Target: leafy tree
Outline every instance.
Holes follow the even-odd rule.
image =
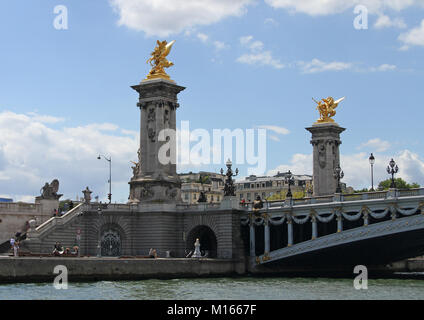
[[[365,188],[358,190],[354,190],[354,193],[363,193],[368,192],[370,191],[366,188]]]
[[[397,178],[393,180],[395,180],[395,184],[396,188],[401,189],[405,189],[420,188],[420,185],[417,183],[412,183],[410,184],[405,181],[401,178]],[[386,179],[388,180],[381,181],[378,186],[378,190],[386,190],[390,188],[391,184],[391,179]]]
[[[278,200],[285,200],[286,198],[287,190],[286,190],[278,193],[276,193],[266,199],[269,201]],[[305,192],[303,191],[292,191],[292,198],[295,199],[301,199],[305,197]]]

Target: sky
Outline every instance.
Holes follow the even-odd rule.
[[[371,152],[375,155],[374,178],[376,182],[389,178],[385,168],[392,157],[399,166],[398,177],[424,185],[424,150],[422,141],[424,53],[424,0],[100,0],[92,1],[72,0],[0,1],[0,197],[10,197],[17,201],[33,202],[43,184],[59,178],[62,199],[80,197],[87,185],[102,201],[107,198],[109,169],[107,161],[96,159],[99,154],[112,158],[112,201],[127,202],[132,161],[137,159],[139,123],[136,92],[130,88],[145,78],[150,69],[146,62],[158,39],[176,42],[168,58],[175,64],[166,71],[176,83],[187,88],[178,95],[177,129],[182,121],[189,121],[190,130],[203,129],[212,134],[214,129],[266,130],[266,150],[260,155],[265,161],[264,175],[289,170],[296,174],[312,174],[312,150],[310,133],[305,130],[319,118],[313,99],[347,97],[336,110],[335,121],[347,130],[341,134],[341,166],[345,174],[343,182],[358,189],[371,187],[369,158]],[[206,170],[218,172],[227,159],[222,158],[220,163],[178,165],[178,172]],[[239,179],[247,176],[251,164],[242,161],[234,165],[240,169]]]

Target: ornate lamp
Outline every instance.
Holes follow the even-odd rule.
[[[371,180],[372,186],[370,190],[370,191],[374,191],[373,184],[373,166],[375,162],[375,156],[374,158],[373,154],[372,152],[369,158],[369,162],[371,166]]]
[[[396,188],[394,177],[394,174],[397,173],[398,173],[399,169],[396,163],[392,158],[387,168],[387,173],[391,175],[391,184],[390,188]]]
[[[230,159],[228,159],[228,161],[226,163],[227,168],[225,184],[224,189],[224,196],[235,196],[235,189],[232,177],[238,176],[239,171],[237,167],[234,175],[232,168],[232,163]],[[223,176],[224,172],[224,171],[221,167],[221,173]]]
[[[340,167],[341,166],[337,166],[334,170],[334,176],[337,180],[337,184],[336,193],[342,193],[341,185],[340,180],[344,177],[344,173]]]
[[[293,175],[290,170],[286,173],[285,179],[288,184],[288,191],[286,195],[286,198],[292,198],[291,185],[293,183],[294,179],[293,180]]]

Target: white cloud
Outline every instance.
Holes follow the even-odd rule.
[[[369,71],[374,72],[381,72],[392,71],[397,69],[397,66],[395,65],[387,64],[383,64],[377,67],[371,67],[370,66]]]
[[[239,39],[241,45],[249,49],[250,53],[247,53],[242,55],[236,59],[237,62],[245,64],[254,65],[270,66],[276,69],[281,69],[285,67],[279,60],[274,58],[271,51],[263,51],[264,46],[263,42],[259,41],[253,41],[253,36],[244,36]]]
[[[197,33],[197,38],[201,40],[202,43],[207,44],[212,44],[218,52],[219,51],[224,49],[228,47],[227,46],[224,42],[215,40],[216,41],[211,41],[209,36],[203,33]]]
[[[294,174],[298,175],[303,174],[307,174],[312,175],[312,160],[313,162],[312,154],[294,154],[291,159],[289,163],[290,164],[282,164],[273,169],[268,171],[266,175],[274,175],[278,173],[279,172],[286,172],[289,170]]]
[[[264,22],[264,24],[274,26],[274,27],[279,25],[279,23],[275,20],[272,18],[266,18]]]
[[[302,73],[316,73],[330,71],[341,71],[345,70],[352,69],[353,65],[353,63],[343,62],[336,62],[338,61],[330,62],[325,62],[315,58],[310,62],[305,62],[301,61],[297,63],[300,67],[302,71]]]
[[[197,36],[200,40],[204,43],[208,42],[209,36],[205,34],[201,33],[198,33]]]
[[[375,14],[383,12],[386,10],[392,10],[399,11],[417,5],[423,5],[423,0],[265,0],[266,3],[272,7],[278,9],[285,9],[292,13],[304,13],[313,16],[337,14],[349,10],[353,10],[354,7],[358,5],[364,5],[370,13]]]
[[[274,141],[279,142],[280,140],[277,136],[273,135],[269,135],[269,138]]]
[[[269,130],[274,132],[278,134],[285,135],[289,134],[290,132],[289,130],[283,127],[276,126],[272,125],[261,125],[257,127]]]
[[[222,50],[226,48],[227,48],[227,46],[224,42],[220,41],[213,41],[213,44],[216,50]]]
[[[424,18],[421,22],[420,26],[419,26],[401,34],[398,39],[404,44],[401,48],[401,50],[407,50],[412,46],[424,46]]]
[[[148,0],[110,0],[111,5],[119,15],[118,25],[123,25],[131,29],[144,32],[149,36],[157,36],[166,37],[172,34],[177,34],[184,31],[199,25],[209,25],[231,16],[240,16],[244,14],[252,0]]]
[[[388,16],[387,15],[381,14],[378,18],[374,25],[375,28],[379,29],[388,28],[392,27],[402,29],[407,27],[404,21],[400,18],[396,18],[392,19]]]
[[[65,119],[61,117],[57,117],[46,115],[40,115],[34,112],[30,112],[26,114],[31,117],[34,121],[37,121],[43,123],[50,124],[57,123],[65,121]]]
[[[397,69],[397,65],[387,64],[383,64],[376,67],[360,67],[360,65],[356,63],[352,62],[332,61],[334,62],[325,62],[315,58],[311,62],[299,61],[295,63],[300,69],[302,73],[307,74],[326,72],[350,71],[355,72],[380,72],[393,71]]]
[[[49,182],[56,178],[60,181],[59,193],[64,193],[65,197],[82,196],[81,190],[88,186],[94,191],[94,195],[98,195],[102,198],[107,194],[108,164],[104,161],[97,160],[97,155],[102,154],[112,157],[112,169],[113,193],[115,197],[120,192],[125,195],[128,191],[127,183],[132,173],[129,160],[136,160],[139,141],[138,135],[122,136],[118,126],[109,123],[101,124],[92,124],[76,127],[63,127],[59,129],[54,129],[32,116],[5,111],[0,113],[0,136],[8,138],[0,140],[0,190],[17,200],[39,195],[39,190],[45,182]],[[117,201],[126,200],[127,196],[123,199],[114,197]],[[122,185],[124,189],[119,191],[118,185]]]
[[[376,139],[371,139],[365,143],[361,144],[358,148],[359,149],[366,147],[367,148],[374,149],[378,152],[383,152],[388,150],[391,146],[389,142],[388,141],[384,141],[379,138],[374,138]]]

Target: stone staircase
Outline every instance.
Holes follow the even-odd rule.
[[[36,228],[28,230],[27,239],[22,243],[21,248],[22,251],[28,251],[34,253],[51,253],[56,242],[60,242],[64,248],[68,247],[71,248],[77,244],[76,235],[79,224],[78,217],[83,211],[85,205],[81,203],[69,211],[65,215],[58,217],[53,217],[48,220]]]

